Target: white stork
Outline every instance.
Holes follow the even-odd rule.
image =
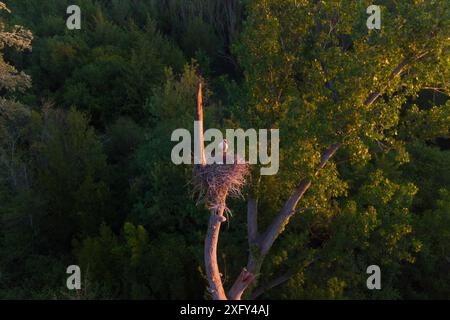
[[[228,150],[228,144],[227,139],[223,139],[223,141],[219,143],[219,149],[222,149],[223,151],[223,153],[225,156]]]

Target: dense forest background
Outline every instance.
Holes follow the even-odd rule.
[[[261,295],[270,299],[450,299],[450,174],[448,78],[449,70],[448,46],[441,50],[448,35],[449,10],[447,1],[378,1],[388,9],[382,13],[384,33],[367,32],[366,1],[321,1],[320,22],[330,18],[337,8],[342,13],[337,34],[313,28],[318,24],[311,15],[318,1],[110,0],[18,0],[4,1],[12,13],[1,12],[6,29],[19,24],[33,33],[32,50],[2,44],[4,59],[26,74],[14,78],[17,83],[6,85],[2,74],[0,118],[0,298],[31,299],[99,298],[104,299],[208,299],[203,266],[203,244],[209,211],[196,206],[189,189],[192,167],[172,165],[170,133],[177,128],[193,128],[197,82],[204,82],[206,127],[229,128],[281,128],[281,167],[278,176],[261,178],[256,192],[260,193],[259,209],[262,225],[267,224],[299,175],[313,168],[320,148],[345,132],[346,146],[308,194],[302,212],[294,217],[266,261],[259,281],[263,283],[287,269],[294,270],[291,280]],[[226,287],[230,285],[247,259],[245,201],[238,199],[229,204],[233,214],[221,233],[219,260]],[[387,89],[372,109],[355,109],[355,104],[387,77],[396,58],[421,47],[437,25],[436,34],[445,34],[428,45],[438,63],[424,59],[401,79],[405,84]],[[66,289],[66,267],[77,263],[82,269],[82,290],[74,293]],[[373,263],[382,267],[382,290],[366,290],[366,268]],[[66,29],[66,8],[73,3],[82,7],[82,30]],[[320,73],[314,68],[326,65]]]

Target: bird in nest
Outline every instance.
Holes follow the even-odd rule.
[[[219,144],[218,146],[218,150],[222,150],[223,160],[222,162],[219,162],[219,164],[224,164],[226,163],[228,147],[228,143],[227,139],[223,139]]]
[[[223,141],[219,143],[219,144],[218,148],[223,150],[223,153],[225,156],[228,150],[228,143],[227,139],[223,139]]]

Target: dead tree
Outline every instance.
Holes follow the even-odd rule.
[[[204,253],[206,274],[209,284],[209,290],[214,300],[226,300],[227,298],[222,282],[217,260],[217,248],[221,224],[227,220],[223,213],[229,210],[226,208],[226,198],[231,195],[239,196],[250,167],[246,164],[240,164],[235,162],[232,164],[221,164],[207,164],[204,152],[203,123],[202,87],[200,82],[198,90],[197,108],[196,119],[198,122],[199,151],[202,154],[195,156],[201,160],[200,165],[195,165],[193,182],[194,186],[194,193],[199,193],[199,199],[203,200],[210,211],[210,218],[207,233],[205,240]]]

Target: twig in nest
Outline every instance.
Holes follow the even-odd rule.
[[[236,161],[232,164],[208,164],[204,166],[198,165],[194,166],[193,178],[192,182],[193,186],[193,194],[198,194],[197,204],[204,202],[209,210],[217,213],[221,208],[230,213],[229,209],[226,206],[226,200],[228,196],[234,197],[238,197],[242,196],[242,189],[250,170],[249,164],[245,163],[241,164]]]

